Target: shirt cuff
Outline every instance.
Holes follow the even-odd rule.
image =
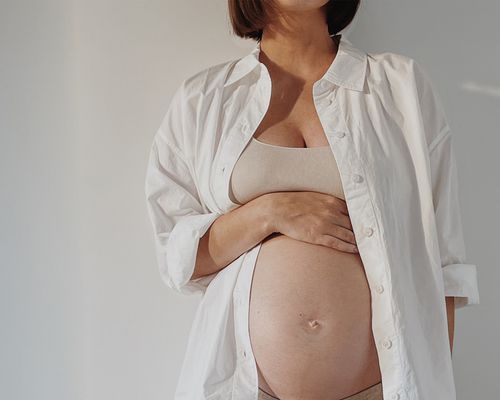
[[[200,238],[207,232],[211,225],[221,214],[217,212],[203,214],[187,215],[177,221],[174,227],[170,233],[165,252],[163,256],[167,258],[161,264],[165,270],[160,271],[163,278],[168,286],[176,290],[182,294],[187,294],[204,293],[210,282],[218,273],[214,273],[206,276],[191,280],[190,279],[194,271]]]
[[[475,265],[471,264],[450,264],[442,267],[445,297],[455,297],[455,309],[461,308],[467,306],[480,303],[477,278],[477,270]]]

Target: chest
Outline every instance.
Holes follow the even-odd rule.
[[[263,142],[278,146],[298,148],[309,147],[309,148],[329,145],[326,137],[314,103],[312,83],[292,82],[287,82],[286,84],[273,82],[273,88],[268,107],[262,120],[252,136]]]
[[[237,160],[252,138],[257,137],[262,141],[284,146],[296,147],[329,145],[336,160],[347,202],[366,190],[370,191],[373,198],[382,203],[396,205],[405,203],[427,185],[427,171],[426,146],[423,133],[417,131],[411,122],[415,117],[416,110],[385,93],[379,85],[364,92],[357,92],[334,86],[327,86],[320,92],[312,92],[310,101],[304,96],[274,106],[270,85],[260,81],[251,85],[240,85],[236,88],[218,91],[206,99],[203,114],[191,144],[193,167],[201,199],[209,211],[227,212],[239,206],[230,197],[230,177]]]

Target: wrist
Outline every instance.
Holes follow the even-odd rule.
[[[277,210],[276,196],[274,196],[274,193],[268,193],[258,197],[253,200],[256,211],[258,215],[258,219],[263,231],[266,236],[270,235],[275,232],[278,232],[278,220],[279,216]]]

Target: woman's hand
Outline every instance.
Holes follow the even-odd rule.
[[[330,195],[312,191],[307,191],[291,192],[274,192],[266,194],[269,201],[269,219],[274,231],[295,239],[336,249],[345,252],[358,253],[356,242],[349,216],[346,203],[343,199]]]

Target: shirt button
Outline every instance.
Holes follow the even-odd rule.
[[[345,132],[339,132],[335,135],[339,138],[343,138],[345,136]]]
[[[363,181],[363,177],[362,176],[358,174],[354,174],[352,178],[354,182],[359,183]]]
[[[323,88],[326,88],[328,86],[328,82],[323,80],[323,81],[320,82],[320,86]]]
[[[400,397],[399,393],[394,393],[391,397],[392,400],[399,400],[400,398]]]
[[[388,349],[392,347],[392,342],[391,340],[386,338],[382,342],[383,348],[384,346],[387,350]]]
[[[379,293],[382,293],[384,290],[384,288],[382,284],[378,284],[376,287],[376,291]]]
[[[246,357],[247,353],[246,355],[246,350],[242,350],[242,354],[243,358],[247,358]]]
[[[223,173],[224,172],[225,172],[227,164],[224,164],[221,169]]]
[[[370,227],[365,227],[364,230],[364,234],[369,237],[370,235],[371,237],[373,233],[373,229]]]

